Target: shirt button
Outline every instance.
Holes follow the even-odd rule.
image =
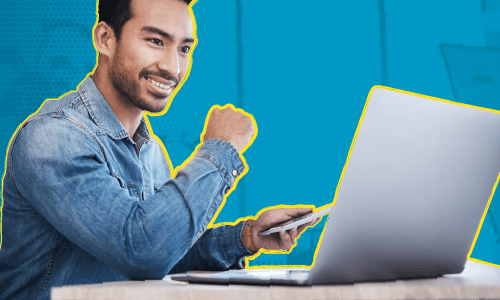
[[[233,168],[232,174],[235,178],[238,174],[238,172],[234,169]]]

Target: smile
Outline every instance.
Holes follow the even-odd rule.
[[[148,81],[154,85],[155,85],[160,88],[165,90],[166,91],[170,90],[173,86],[171,85],[165,85],[153,80],[149,78],[147,78]]]

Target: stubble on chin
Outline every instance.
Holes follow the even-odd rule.
[[[153,103],[148,103],[145,101],[143,101],[147,103],[143,106],[147,108],[143,109],[143,110],[154,113],[158,113],[164,110],[168,102],[170,95],[166,96],[157,94],[153,92],[149,91],[148,90],[148,94],[153,96],[154,98]]]
[[[141,89],[139,83],[141,78],[135,79],[127,77],[127,74],[132,74],[123,63],[123,59],[118,55],[116,59],[113,63],[109,74],[113,86],[120,94],[123,98],[131,104],[144,111],[155,113],[161,112],[165,109],[169,96],[165,96],[154,93],[150,91],[146,92],[154,98],[154,99],[150,101],[141,97]]]

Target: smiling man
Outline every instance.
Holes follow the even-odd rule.
[[[168,161],[157,141],[150,136],[143,115],[144,111],[159,112],[165,108],[173,91],[186,74],[194,38],[188,0],[145,0],[119,1],[101,0],[99,4],[99,19],[94,31],[95,45],[99,53],[98,68],[80,84],[77,91],[67,94],[58,101],[46,101],[36,113],[24,122],[15,134],[9,146],[3,184],[2,241],[0,252],[0,299],[49,299],[51,286],[98,283],[131,279],[160,279],[170,273],[184,272],[195,269],[218,270],[242,267],[245,255],[252,255],[260,249],[290,249],[299,233],[312,223],[268,236],[257,234],[277,223],[311,211],[311,208],[284,208],[265,211],[255,220],[243,221],[234,226],[207,227],[231,187],[245,169],[240,154],[250,143],[256,125],[247,114],[230,108],[213,110],[205,129],[204,142],[190,162],[172,179]]]

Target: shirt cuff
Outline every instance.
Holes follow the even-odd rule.
[[[232,144],[224,140],[212,138],[204,142],[204,143],[196,155],[203,158],[207,159],[219,169],[227,183],[228,183],[231,188],[235,180],[245,169],[243,162],[239,155],[239,153]]]
[[[227,244],[228,242],[227,248],[231,253],[227,254],[233,259],[231,259],[233,267],[238,267],[242,269],[245,268],[245,256],[256,254],[246,248],[243,244],[241,237],[241,233],[245,224],[245,221],[241,221],[235,226],[228,226],[227,239],[228,237]]]

